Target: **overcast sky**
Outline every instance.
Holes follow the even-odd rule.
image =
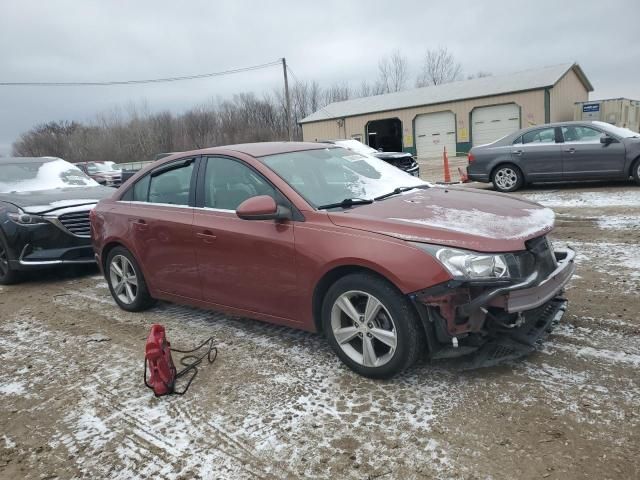
[[[139,79],[206,73],[265,63],[284,56],[300,80],[317,80],[323,86],[337,80],[347,80],[355,89],[364,78],[375,79],[378,58],[398,48],[409,59],[413,84],[424,50],[444,45],[458,58],[466,75],[481,70],[499,74],[575,61],[580,64],[595,87],[590,98],[629,97],[640,100],[640,39],[637,28],[640,11],[640,1],[462,1],[346,1],[200,1],[14,0],[0,0],[0,81],[97,81]],[[18,135],[36,124],[54,120],[90,121],[97,114],[130,103],[145,102],[151,110],[170,109],[176,113],[212,98],[224,98],[243,91],[261,93],[282,85],[282,70],[275,67],[226,77],[155,85],[95,87],[0,87],[0,154],[7,154]]]

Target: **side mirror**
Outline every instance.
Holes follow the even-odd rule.
[[[614,141],[615,140],[611,137],[607,135],[604,135],[600,137],[600,143],[606,145],[608,145]]]
[[[239,218],[247,220],[284,220],[292,218],[291,211],[287,208],[282,206],[278,206],[272,197],[265,195],[261,195],[259,196],[251,197],[240,204],[236,210],[236,214]]]

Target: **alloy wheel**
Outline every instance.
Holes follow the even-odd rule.
[[[509,167],[504,167],[495,172],[495,181],[498,186],[499,187],[504,190],[508,190],[512,188],[517,184],[518,180],[518,175],[515,170]]]
[[[136,300],[138,292],[138,279],[134,268],[130,260],[126,257],[122,255],[115,255],[111,261],[109,269],[111,285],[115,294],[121,302],[128,305],[132,303]]]
[[[384,305],[374,296],[365,292],[355,290],[346,292],[339,296],[334,303],[331,313],[331,328],[336,341],[345,354],[355,362],[366,367],[379,367],[389,362],[394,356],[397,346],[397,332],[393,319]]]
[[[7,253],[4,247],[0,243],[0,276],[4,277],[8,274],[9,270],[9,266]]]

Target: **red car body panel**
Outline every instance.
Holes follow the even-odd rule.
[[[92,222],[93,243],[98,261],[102,268],[106,249],[119,243],[131,250],[139,263],[153,297],[201,307],[219,309],[232,313],[312,331],[316,330],[313,307],[314,293],[322,278],[334,269],[347,266],[364,267],[385,277],[406,295],[450,280],[451,276],[436,259],[405,240],[420,241],[490,252],[522,250],[527,239],[543,235],[553,228],[552,221],[527,230],[522,235],[502,236],[498,229],[493,237],[411,222],[439,214],[435,207],[463,210],[471,205],[479,212],[514,218],[526,216],[528,211],[542,208],[529,202],[509,200],[497,205],[495,195],[440,188],[416,191],[337,213],[314,209],[294,189],[254,156],[322,148],[327,145],[289,142],[231,146],[176,154],[149,165],[131,178],[111,198],[101,201],[94,211]],[[228,156],[245,162],[266,177],[304,217],[304,221],[242,220],[232,211],[119,201],[131,184],[154,168],[180,158],[208,155]]]

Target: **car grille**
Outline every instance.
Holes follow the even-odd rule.
[[[90,223],[89,214],[90,210],[68,213],[60,215],[58,219],[63,226],[72,234],[81,237],[90,237]]]

